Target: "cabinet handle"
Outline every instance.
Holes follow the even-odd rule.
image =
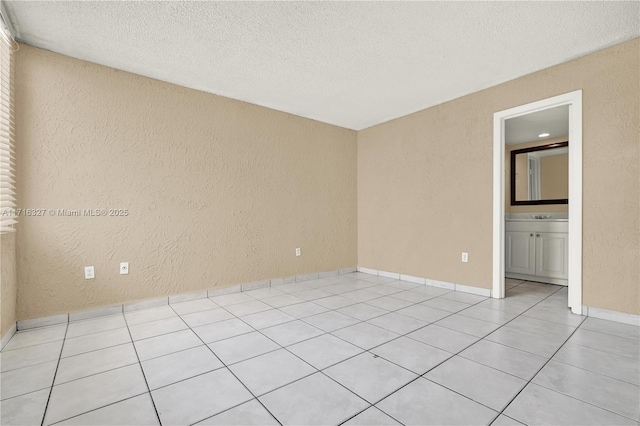
[[[531,232],[530,237],[533,237],[535,235],[532,233]]]
[[[538,234],[536,234],[537,237],[541,237],[540,236],[539,232]]]

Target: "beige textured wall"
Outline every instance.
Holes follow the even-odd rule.
[[[590,55],[365,130],[358,133],[358,263],[362,266],[485,288],[491,288],[492,260],[492,151],[493,113],[502,110],[579,89],[583,89],[583,305],[640,314],[640,214],[639,71],[640,41],[636,39]],[[461,251],[469,251],[469,263],[460,263]]]
[[[505,211],[508,213],[567,213],[569,205],[565,204],[546,205],[514,206],[511,205],[510,178],[511,171],[510,166],[511,151],[514,150],[527,148],[555,143],[568,141],[568,136],[554,138],[550,138],[543,141],[535,141],[512,145],[505,145]],[[527,185],[526,180],[522,180],[523,187],[518,189],[525,194],[527,193]],[[526,166],[525,156],[521,156],[525,168]],[[567,189],[568,187],[568,179],[567,181]]]
[[[51,217],[21,218],[17,236],[17,262],[20,279],[17,316],[19,320],[153,297],[357,265],[356,133],[342,128],[138,76],[22,45],[17,55],[17,158],[19,206],[48,209],[129,209],[129,217]],[[95,265],[96,280],[83,280],[84,265]],[[118,275],[120,261],[130,261],[130,275]],[[302,257],[295,257],[295,247],[302,248]]]
[[[16,306],[17,288],[15,234],[14,233],[0,235],[0,337],[4,336],[7,331],[16,323]]]

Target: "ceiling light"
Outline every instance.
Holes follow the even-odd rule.
[[[537,136],[540,138],[544,138],[550,136],[550,134],[548,133],[542,133]]]

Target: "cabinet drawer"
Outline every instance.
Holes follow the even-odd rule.
[[[545,221],[541,220],[523,221],[511,221],[507,220],[505,223],[505,231],[530,232],[559,233],[568,233],[568,221]]]

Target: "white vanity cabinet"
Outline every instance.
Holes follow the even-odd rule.
[[[564,220],[506,220],[505,235],[505,277],[565,285],[567,285],[568,271],[568,222]]]
[[[535,233],[526,231],[506,231],[505,254],[506,254],[505,273],[513,273],[535,275],[536,268],[535,263],[536,252],[535,247]]]

